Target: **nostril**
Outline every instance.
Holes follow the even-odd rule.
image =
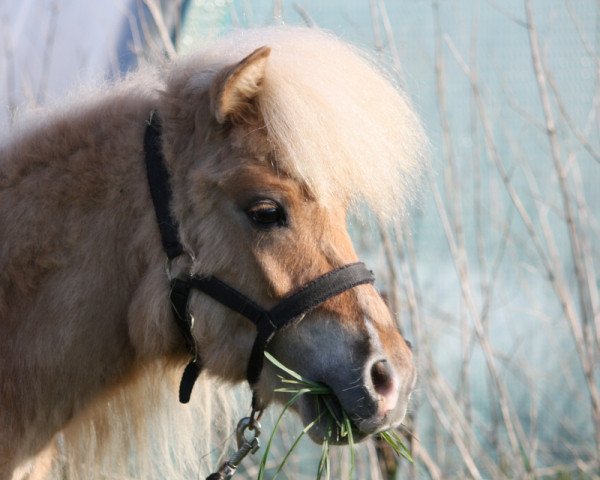
[[[374,389],[379,395],[386,396],[394,389],[394,380],[393,373],[389,364],[386,360],[379,360],[372,365],[371,370],[371,378]]]

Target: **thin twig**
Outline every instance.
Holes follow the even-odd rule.
[[[386,37],[387,44],[390,50],[392,65],[400,86],[404,86],[405,84],[404,75],[399,52],[397,48],[395,37],[391,23],[384,0],[379,0],[378,5],[378,9]]]
[[[176,51],[165,22],[163,12],[159,4],[157,4],[156,0],[143,0],[149,11],[156,27],[163,46],[169,58],[174,58],[176,55]]]
[[[297,3],[295,1],[293,4],[293,8],[300,16],[306,25],[307,26],[311,28],[315,27],[316,25],[315,21],[313,19],[307,11],[307,10]]]
[[[48,81],[50,73],[53,48],[55,43],[55,42],[59,11],[60,10],[58,0],[51,1],[49,12],[49,23],[48,28],[44,42],[44,48],[42,60],[42,65],[40,73],[40,79],[38,87],[38,91],[36,96],[38,104],[43,104],[46,98],[47,92]]]
[[[12,126],[17,107],[16,98],[16,83],[15,74],[14,49],[10,26],[7,18],[3,17],[1,22],[1,26],[3,34],[3,42],[4,46],[3,50],[6,70],[6,93],[9,125]]]
[[[474,330],[482,349],[488,370],[498,393],[498,402],[514,457],[514,465],[519,466],[517,471],[521,474],[522,452],[521,443],[518,439],[516,426],[519,422],[518,418],[513,415],[513,410],[507,390],[498,373],[490,343],[483,326],[469,286],[469,274],[466,264],[460,260],[460,256],[457,251],[457,247],[442,202],[437,186],[431,182],[431,188],[433,196],[444,230],[454,264],[459,277],[461,291],[474,326]]]
[[[572,204],[566,178],[566,174],[562,164],[558,138],[549,98],[545,71],[542,61],[539,39],[533,18],[533,14],[530,0],[524,0],[528,27],[530,50],[539,94],[546,123],[548,140],[550,145],[551,156],[558,179],[565,218],[570,242],[572,257],[580,299],[582,319],[584,323],[591,321],[589,317],[588,302],[586,297],[588,293],[587,276],[584,272],[585,265],[581,265],[581,250],[579,234],[575,223]],[[594,426],[596,446],[599,452],[596,459],[600,466],[600,394],[596,382],[593,354],[586,347],[586,330],[577,325],[577,331],[580,336],[576,344],[590,396]],[[572,325],[578,321],[574,316],[569,318]]]

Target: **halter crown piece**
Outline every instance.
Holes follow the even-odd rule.
[[[192,332],[193,318],[190,313],[188,306],[191,289],[199,290],[234,311],[249,319],[257,328],[257,333],[248,362],[246,378],[252,390],[259,379],[263,366],[264,350],[275,333],[332,297],[361,284],[374,283],[373,273],[366,268],[364,264],[359,262],[342,266],[312,280],[284,298],[276,305],[268,310],[263,308],[234,288],[211,275],[191,274],[171,280],[170,300],[176,324],[181,332],[192,359],[185,368],[180,384],[179,399],[182,404],[189,401],[193,386],[202,369],[202,362]],[[169,181],[169,174],[164,161],[161,142],[161,125],[157,113],[153,111],[145,129],[144,142],[145,161],[150,192],[154,207],[164,251],[168,259],[172,260],[185,252],[179,240],[178,225],[170,211],[172,193]]]

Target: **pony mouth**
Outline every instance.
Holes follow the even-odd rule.
[[[312,441],[318,444],[322,444],[326,441],[331,445],[345,445],[360,442],[368,438],[370,434],[361,431],[353,420],[345,411],[338,398],[333,394],[303,394],[294,405],[305,425],[312,425],[307,432]]]

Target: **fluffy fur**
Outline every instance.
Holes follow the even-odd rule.
[[[191,252],[205,255],[193,259],[192,271],[219,272],[245,287],[244,292],[265,304],[341,261],[348,262],[355,257],[344,226],[345,206],[365,201],[383,219],[402,211],[420,174],[425,136],[405,97],[361,53],[318,30],[275,28],[238,32],[192,57],[180,59],[161,70],[144,68],[121,83],[83,94],[49,113],[37,113],[1,144],[0,155],[0,480],[20,477],[99,478],[106,473],[144,478],[189,478],[215,464],[215,457],[202,457],[226,435],[214,425],[234,426],[236,402],[221,384],[204,375],[187,408],[176,403],[176,384],[185,355],[169,311],[167,279],[143,165],[142,134],[151,110],[158,109],[165,120],[165,149],[175,192],[173,209],[180,222],[182,240]],[[314,216],[303,219],[303,225],[318,231],[295,238],[304,255],[280,264],[267,258],[258,268],[236,226],[223,224],[222,216],[232,214],[217,200],[249,182],[270,182],[296,202],[296,208],[312,200]],[[202,314],[195,331],[210,373],[232,382],[240,381],[253,333],[246,322],[195,296],[192,303]],[[262,79],[247,91],[260,88],[260,94],[237,113],[246,127],[224,142],[226,128],[211,104],[210,87],[219,73],[262,45],[272,48]],[[373,292],[365,290],[361,301],[346,293],[331,303],[328,311],[339,312],[352,303],[356,316],[361,302],[378,311],[383,308]],[[389,318],[375,327],[383,343],[397,340]],[[388,346],[400,365],[409,369],[411,356],[406,347]],[[302,262],[310,260],[330,237],[333,243],[309,268]],[[257,161],[256,172],[239,177],[238,165]],[[238,160],[228,167],[226,153]],[[252,248],[267,248],[264,238]],[[179,262],[174,271],[191,268]]]

